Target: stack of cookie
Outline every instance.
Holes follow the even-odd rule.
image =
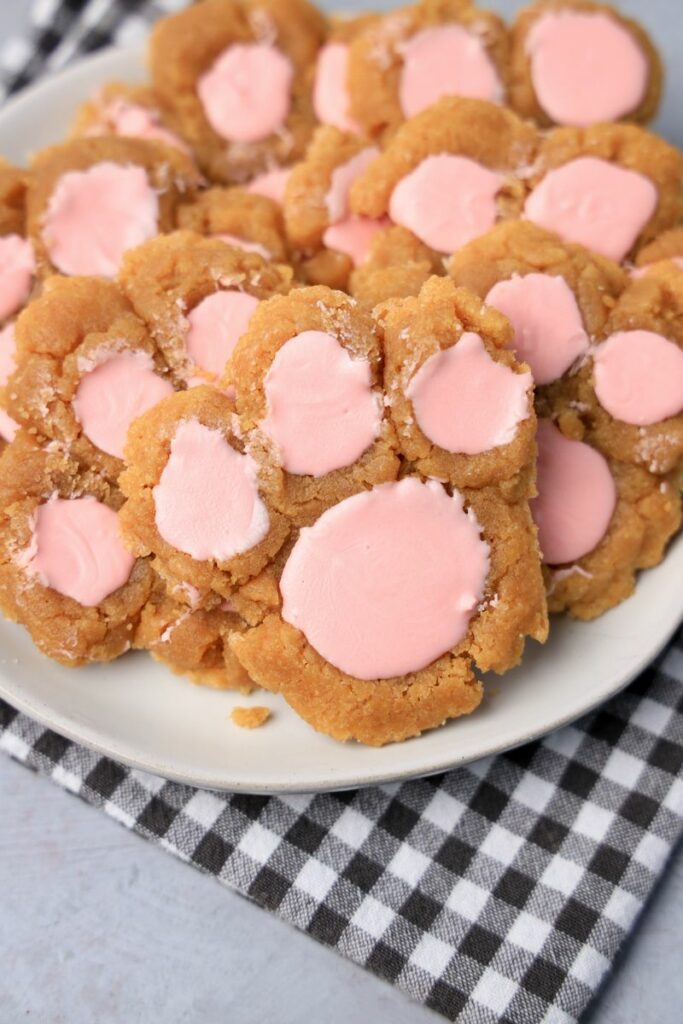
[[[136,647],[205,686],[276,691],[313,727],[340,740],[379,744],[408,738],[476,709],[484,693],[477,672],[504,672],[521,661],[526,639],[546,640],[549,610],[593,619],[633,593],[636,571],[658,563],[680,524],[683,444],[683,155],[641,125],[656,113],[663,73],[647,34],[610,8],[582,0],[541,0],[521,13],[512,27],[466,0],[426,0],[385,15],[327,19],[304,0],[204,0],[158,23],[149,45],[150,86],[108,83],[76,113],[71,139],[36,154],[27,170],[0,166],[0,565],[0,608],[25,626],[43,653],[70,667],[115,658]]]

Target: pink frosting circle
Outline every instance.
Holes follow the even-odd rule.
[[[50,197],[43,222],[42,235],[51,262],[64,274],[115,277],[124,253],[158,234],[159,204],[157,194],[151,186],[144,168],[133,165],[124,166],[106,160],[83,171],[69,171],[60,177]]]
[[[219,233],[211,237],[216,238],[228,245],[240,249],[245,252],[256,253],[266,260],[270,260],[272,255],[267,248],[260,243],[242,238],[233,234],[225,233]]]
[[[9,323],[0,330],[0,388],[5,386],[16,367],[16,345],[14,323]],[[19,426],[4,409],[0,408],[0,437],[9,442],[13,441]]]
[[[411,231],[428,246],[440,253],[452,253],[468,242],[492,228],[497,218],[496,197],[504,181],[502,176],[465,157],[447,154],[426,157],[415,169],[398,182],[390,198],[389,213],[393,221]]]
[[[594,356],[594,376],[596,397],[605,410],[617,420],[640,426],[650,425],[680,413],[683,408],[683,351],[678,345],[659,334],[645,330],[632,330],[615,333],[600,346]]]
[[[302,530],[284,569],[280,583],[283,619],[303,632],[311,646],[330,663],[347,674],[365,680],[391,678],[419,671],[460,643],[466,635],[471,618],[482,599],[489,568],[489,551],[473,513],[464,512],[462,498],[457,492],[451,498],[440,483],[407,478],[348,498],[324,513],[313,526]]]
[[[285,189],[292,168],[279,168],[258,175],[249,183],[246,190],[252,194],[260,195],[282,205]]]
[[[323,235],[323,243],[326,248],[333,249],[349,256],[356,268],[368,259],[373,240],[377,233],[388,225],[388,219],[375,219],[357,216],[351,216],[327,227]]]
[[[415,34],[402,49],[403,65],[399,88],[399,99],[404,116],[408,118],[415,116],[444,96],[456,95],[498,102],[502,101],[503,89],[497,70],[479,36],[460,25],[450,24],[427,28]]]
[[[240,338],[246,331],[259,300],[247,293],[235,291],[218,291],[202,300],[187,316],[189,327],[186,337],[186,347],[189,356],[195,364],[213,376],[218,377],[223,374],[227,362]]]
[[[523,276],[515,275],[509,279],[497,282],[486,297],[485,302],[499,311],[508,318],[514,330],[513,346],[519,358],[530,366],[536,385],[547,384],[561,377],[588,348],[589,342],[574,293],[561,276],[538,273],[531,273]]]
[[[36,268],[35,259],[31,243],[15,233],[0,237],[0,320],[4,320],[18,311],[28,298],[31,289]]]
[[[157,113],[149,108],[131,102],[121,97],[115,97],[101,109],[100,115],[105,126],[116,135],[160,142],[177,149],[188,156],[192,155],[190,148],[178,135],[163,127]],[[92,133],[101,135],[101,131]]]
[[[216,133],[226,140],[247,143],[261,141],[281,129],[290,111],[293,68],[289,59],[274,46],[266,43],[233,44],[220,54],[210,69],[199,78],[197,85],[197,92],[209,123]]]
[[[72,403],[75,416],[82,427],[85,435],[97,448],[122,460],[128,431],[133,421],[173,392],[172,384],[156,373],[152,357],[145,351],[104,352],[94,367],[83,375]]]
[[[342,131],[355,134],[361,131],[360,127],[349,115],[349,95],[347,85],[348,59],[348,46],[340,42],[331,42],[322,47],[318,55],[313,92],[313,104],[316,117],[320,122],[337,128]]]
[[[552,120],[559,124],[580,126],[616,120],[637,108],[644,96],[648,79],[648,63],[644,52],[632,34],[609,14],[597,11],[592,12],[569,9],[546,12],[536,19],[527,37],[526,45],[531,63],[531,77],[539,104]]]
[[[529,416],[532,379],[529,373],[518,374],[508,367],[493,360],[487,351],[480,336],[472,332],[464,332],[455,345],[435,353],[426,360],[411,380],[406,392],[411,401],[416,420],[421,430],[433,443],[450,452],[474,455],[506,444],[513,440],[519,424]]]
[[[171,444],[169,458],[158,483],[153,489],[156,525],[161,537],[168,543],[197,560],[226,561],[256,546],[269,532],[269,516],[258,490],[258,468],[254,460],[232,448],[219,430],[211,429],[193,419],[180,423]]]
[[[617,495],[615,484],[607,462],[601,454],[585,443],[567,439],[550,420],[540,420],[538,426],[537,496],[531,502],[531,510],[539,532],[539,542],[545,563],[555,565],[576,561],[591,551],[601,542],[607,531],[616,505]]]
[[[124,547],[119,532],[117,513],[90,496],[70,499],[53,498],[38,508],[35,517],[31,542],[26,555],[26,572],[46,586],[86,607],[95,607],[128,582],[135,560]]]
[[[280,348],[271,365],[264,382],[268,413],[260,426],[278,447],[283,468],[292,474],[322,476],[334,470],[353,464],[375,441],[380,431],[381,415],[377,397],[372,391],[370,366],[366,359],[352,357],[336,338],[321,331],[306,331],[293,337]]]
[[[565,241],[578,243],[620,263],[635,243],[638,236],[655,211],[658,200],[657,189],[651,180],[642,174],[598,158],[580,157],[548,172],[527,198],[524,212],[528,219],[549,231],[556,233]]]

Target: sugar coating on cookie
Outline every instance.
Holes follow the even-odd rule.
[[[532,515],[539,528],[539,543],[546,563],[556,565],[574,562],[594,549],[605,536],[616,505],[616,488],[607,462],[603,456],[585,443],[566,438],[550,420],[541,419],[538,425],[538,449],[537,484],[538,494],[531,502]]]
[[[439,483],[405,479],[347,499],[324,513],[313,526],[303,530],[285,566],[280,583],[283,599],[283,619],[301,630],[316,651],[337,668],[359,679],[370,680],[406,675],[427,666],[464,639],[470,619],[481,599],[489,567],[488,545],[482,540],[476,517],[465,513],[460,495],[449,496]]]
[[[531,76],[538,101],[550,118],[556,123],[578,125],[617,120],[636,109],[642,101],[647,87],[649,68],[645,53],[628,29],[604,11],[548,10],[536,19],[526,39],[526,46],[531,64]]]
[[[377,396],[373,393],[371,368],[368,361],[351,356],[335,337],[323,331],[305,331],[288,340],[275,357],[264,380],[267,412],[260,425],[277,447],[283,468],[289,473],[319,477],[352,464],[363,455],[379,436],[382,415]]]
[[[36,270],[35,256],[31,242],[16,234],[0,235],[0,322],[18,312],[28,298],[32,287]]]
[[[250,457],[237,451],[228,443],[220,430],[210,428],[196,420],[189,419],[180,423],[171,441],[169,456],[158,483],[153,489],[156,526],[163,540],[197,560],[227,561],[259,544],[267,535],[270,523],[267,510],[259,495],[257,466]],[[202,493],[202,515],[197,516],[197,496]]]
[[[660,334],[645,330],[631,330],[614,333],[599,346],[593,357],[596,396],[601,405],[616,419],[639,426],[650,425],[676,415],[683,410],[683,349]]]
[[[430,355],[411,380],[406,390],[407,397],[411,400],[417,423],[425,434],[433,443],[450,452],[474,455],[508,444],[514,439],[519,424],[529,416],[528,393],[531,387],[531,374],[520,374],[491,358],[480,336],[476,332],[465,331],[454,346]]]
[[[588,349],[590,340],[586,332],[576,298],[566,281],[558,275],[532,272],[524,275],[516,275],[497,282],[485,297],[485,302],[497,309],[508,318],[514,329],[514,347],[518,357],[530,366],[535,382],[539,385],[548,384],[562,376]]]
[[[638,237],[655,212],[658,198],[655,185],[646,175],[597,158],[587,156],[578,158],[548,172],[527,198],[523,214],[538,225],[556,233],[566,241],[577,242],[620,263],[633,247]]]
[[[38,579],[42,585],[48,587],[86,607],[95,607],[128,582],[135,560],[124,547],[118,529],[118,517],[114,511],[92,496],[64,499],[54,496],[36,509],[29,544],[21,559],[27,575]]]

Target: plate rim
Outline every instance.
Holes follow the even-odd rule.
[[[334,772],[334,781],[326,781],[320,776],[324,769],[318,769],[319,780],[303,789],[300,783],[283,780],[266,787],[252,784],[240,778],[227,780],[210,770],[189,772],[129,748],[126,741],[105,734],[101,727],[90,726],[65,712],[52,707],[43,700],[15,690],[11,682],[0,671],[0,696],[16,709],[46,727],[102,756],[109,757],[131,768],[202,789],[251,794],[283,795],[306,792],[331,792],[404,781],[413,778],[424,778],[511,750],[540,738],[588,714],[621,691],[661,653],[675,632],[683,615],[683,607],[677,608],[667,617],[664,631],[657,634],[656,641],[634,659],[626,674],[616,679],[611,686],[589,701],[533,728],[522,730],[515,741],[490,742],[475,754],[458,755],[456,750],[419,768],[365,770],[359,778],[348,772]],[[54,88],[55,84],[64,85],[101,67],[104,81],[107,64],[120,62],[129,65],[128,77],[132,78],[134,70],[144,70],[144,43],[131,46],[110,46],[83,57],[61,69],[51,69],[0,106],[0,129],[5,118],[20,115],[22,106]],[[683,545],[683,536],[673,539],[665,558],[671,558],[674,548]],[[125,79],[127,73],[117,67],[117,73]]]

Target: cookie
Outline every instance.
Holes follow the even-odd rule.
[[[363,308],[371,310],[378,304],[390,298],[403,298],[417,295],[429,277],[444,273],[443,259],[422,243],[413,233],[397,225],[381,228],[373,237],[367,257],[362,264],[353,270],[349,279],[349,290]]]
[[[124,444],[131,421],[174,391],[168,367],[148,332],[116,285],[101,278],[48,278],[41,295],[24,310],[16,323],[16,368],[6,387],[10,415],[37,437],[60,442],[77,462],[100,472],[111,481],[116,481],[123,467]]]
[[[26,193],[30,176],[26,170],[14,166],[0,157],[0,235],[16,234],[21,236],[25,236],[26,226]]]
[[[349,66],[349,45],[365,30],[379,20],[377,15],[370,13],[351,17],[332,16],[326,41],[318,53],[313,74],[313,105],[315,116],[321,124],[333,127],[344,133],[362,134],[362,128],[350,115]]]
[[[472,666],[503,671],[520,658],[526,634],[545,639],[547,622],[534,530],[526,509],[503,501],[493,488],[452,495],[441,483],[408,475],[397,482],[384,484],[346,499],[324,512],[314,525],[302,530],[284,567],[280,585],[282,609],[265,617],[260,625],[232,638],[232,648],[255,682],[279,694],[313,727],[339,740],[355,739],[372,746],[402,740],[477,708],[483,693]]]
[[[422,476],[442,480],[457,488],[497,487],[511,501],[527,499],[532,491],[536,427],[532,377],[526,365],[518,363],[511,349],[512,331],[506,319],[494,310],[483,307],[479,297],[447,280],[433,277],[426,282],[417,297],[387,301],[375,309],[384,351],[384,385],[389,414],[395,428],[401,454]]]
[[[209,179],[223,184],[243,184],[259,173],[292,162],[303,154],[315,124],[311,96],[311,69],[326,32],[325,18],[305,0],[204,0],[156,23],[149,42],[149,60],[154,88],[173,113]]]
[[[324,284],[346,291],[351,271],[364,263],[368,256],[373,238],[385,224],[385,220],[354,216],[349,210],[349,193],[353,183],[379,155],[379,149],[356,135],[345,133],[334,127],[325,126],[318,128],[304,158],[291,171],[285,191],[284,212],[287,235],[296,253],[297,268],[304,281],[311,284]]]
[[[151,593],[153,575],[147,560],[137,560],[126,551],[120,538],[116,513],[121,501],[120,493],[95,472],[84,471],[60,445],[40,447],[22,430],[0,458],[0,607],[6,617],[25,626],[40,651],[67,667],[114,659],[131,647],[141,610]]]
[[[352,185],[350,206],[353,213],[378,219],[388,214],[393,222],[409,230],[428,248],[441,255],[452,253],[472,239],[486,232],[502,217],[518,216],[526,190],[521,179],[534,159],[538,143],[537,129],[502,107],[476,99],[445,98],[404,123],[389,142],[382,153]]]
[[[661,97],[663,73],[660,58],[649,37],[640,24],[621,15],[614,7],[589,0],[540,0],[519,12],[511,30],[511,66],[510,103],[521,116],[535,119],[541,126],[562,125],[584,126],[601,122],[623,121],[646,122],[655,117]]]
[[[668,542],[681,526],[681,498],[675,477],[659,478],[642,468],[608,459],[583,439],[586,435],[577,422],[561,417],[555,422],[544,417],[539,422],[538,496],[532,503],[532,511],[539,527],[539,539],[544,555],[549,611],[554,612],[566,611],[576,619],[593,619],[633,594],[637,571],[658,564],[663,557]]]
[[[264,490],[273,506],[299,524],[312,522],[324,509],[355,493],[396,477],[399,469],[394,433],[383,409],[380,343],[372,320],[346,294],[319,286],[297,289],[286,296],[276,296],[259,306],[233,353],[224,382],[236,388],[236,408],[249,451],[260,465]]]
[[[658,235],[653,241],[639,249],[635,259],[635,267],[632,272],[633,276],[640,276],[661,263],[671,261],[679,270],[683,269],[683,227],[674,227]]]
[[[178,132],[172,113],[164,106],[159,96],[149,86],[132,86],[122,82],[110,82],[101,87],[93,96],[78,108],[72,126],[71,134],[73,138],[109,136],[136,138],[160,143],[177,149],[185,155],[192,158],[191,148]]]
[[[632,124],[602,124],[579,128],[557,128],[547,134],[540,145],[537,161],[528,176],[530,191],[524,203],[524,217],[557,234],[565,241],[576,242],[619,263],[637,254],[638,250],[662,232],[678,224],[683,215],[683,155],[673,146],[644,129]]]
[[[190,607],[173,599],[162,582],[158,582],[142,611],[133,646],[149,651],[153,658],[168,667],[176,674],[185,676],[196,684],[218,689],[233,689],[245,693],[251,692],[254,687],[247,674],[235,657],[228,643],[229,636],[245,628],[245,624],[239,616],[219,606],[211,609]]]
[[[280,204],[269,198],[238,187],[228,188],[214,187],[204,191],[191,202],[180,206],[176,222],[179,228],[221,240],[234,247],[259,254],[265,260],[287,263],[289,256]]]
[[[138,556],[155,555],[154,567],[170,588],[188,584],[198,592],[197,605],[205,604],[213,593],[230,600],[236,588],[259,574],[282,547],[289,533],[289,524],[270,504],[260,483],[258,465],[243,448],[230,399],[213,388],[201,386],[167,397],[132,424],[126,449],[127,466],[119,481],[126,500],[120,514],[122,535],[129,549]]]
[[[66,275],[90,275],[114,278],[125,252],[162,232],[173,230],[177,201],[192,194],[198,183],[197,172],[191,160],[176,148],[145,140],[106,136],[98,138],[77,139],[44,149],[34,157],[27,197],[28,236],[34,245],[40,273],[44,276],[56,271]]]
[[[505,100],[509,67],[508,40],[505,25],[497,15],[477,9],[467,0],[423,0],[418,3],[398,9],[376,20],[352,42],[348,57],[348,79],[351,117],[371,136],[393,132],[403,121],[421,113],[445,96],[460,96],[500,103]]]
[[[10,322],[0,329],[0,453],[4,448],[7,442],[12,442],[20,426],[7,410],[7,384],[16,368],[16,340],[14,323]]]
[[[205,238],[187,231],[178,231],[152,240],[128,254],[124,260],[119,279],[120,285],[163,353],[177,380],[183,383],[214,382],[222,375],[236,343],[246,329],[259,302],[277,293],[286,293],[291,286],[292,272],[289,267],[271,265],[259,255],[229,246],[218,239]]]

